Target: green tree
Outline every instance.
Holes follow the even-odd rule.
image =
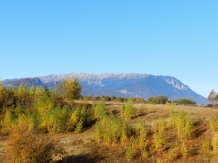
[[[159,95],[161,96],[157,96],[155,100],[155,103],[158,104],[166,104],[166,103],[168,100],[167,96],[165,96]]]
[[[155,97],[149,97],[148,99],[148,103],[152,103],[151,104],[155,103]]]

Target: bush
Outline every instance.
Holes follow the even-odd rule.
[[[186,105],[195,105],[196,103],[196,102],[190,99],[182,98],[181,99],[173,100],[172,102],[176,104],[183,105],[181,104]]]
[[[155,104],[166,104],[168,100],[167,96],[165,96],[159,95],[161,96],[151,97],[148,99],[148,103]]]
[[[123,131],[126,129],[125,124],[122,120],[122,119],[117,118],[111,115],[110,116],[106,116],[98,122],[96,123],[95,128],[95,136],[98,141],[102,140],[103,142],[108,143],[114,143],[119,142],[120,138],[121,138],[121,134],[128,133],[128,131]],[[123,134],[122,136],[124,136]]]
[[[67,131],[74,131],[74,130],[78,132],[84,131],[83,130],[83,128],[86,127],[90,126],[90,125],[92,122],[93,116],[92,111],[91,109],[81,108],[77,107],[79,108],[77,108],[72,112],[67,124]]]
[[[167,96],[157,96],[155,100],[155,103],[158,104],[166,104],[168,100]]]
[[[7,110],[5,114],[4,118],[1,122],[1,128],[2,126],[1,131],[3,134],[9,134],[12,130],[12,129],[14,126],[13,115],[10,110]]]
[[[136,114],[136,110],[133,105],[133,99],[131,98],[129,98],[126,105],[122,105],[121,112],[121,117],[124,118],[133,118]]]
[[[196,129],[194,123],[195,122],[191,119],[190,115],[187,114],[183,111],[181,111],[177,113],[171,113],[169,118],[168,125],[166,125],[170,128],[172,128],[177,131],[177,137],[183,140],[184,139],[190,138],[194,137],[194,134]]]
[[[105,118],[103,117],[107,114],[105,102],[102,100],[101,102],[94,106],[93,105],[94,110],[93,108],[94,112],[94,117],[98,120],[103,119],[101,118]]]
[[[155,97],[149,97],[147,101],[149,102],[147,103],[154,104],[155,102]]]
[[[67,130],[67,126],[68,120],[70,116],[70,111],[68,109],[64,108],[57,107],[54,109],[50,109],[46,114],[46,120],[45,124],[46,122],[47,131],[52,132],[63,132]]]
[[[66,154],[64,150],[58,146],[57,147],[57,142],[54,141],[50,139],[47,138],[49,137],[42,138],[35,135],[32,130],[30,130],[28,125],[26,121],[25,120],[19,122],[18,127],[13,130],[8,140],[6,145],[6,149],[5,162],[10,163],[48,163],[53,161],[53,157],[58,156],[60,157],[58,158],[63,158]]]

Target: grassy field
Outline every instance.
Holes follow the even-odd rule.
[[[137,163],[146,162],[150,163],[181,162],[199,163],[212,162],[218,162],[218,136],[217,132],[218,124],[218,109],[214,108],[208,108],[201,106],[196,106],[162,105],[145,104],[137,103],[130,107],[130,111],[128,113],[128,105],[120,102],[106,102],[106,113],[99,112],[95,111],[96,120],[93,124],[85,129],[81,132],[43,133],[37,133],[37,137],[43,137],[44,135],[48,135],[53,139],[57,140],[60,146],[64,148],[67,154],[63,161],[59,160],[58,162],[98,163],[103,162],[107,163],[116,162],[130,162]],[[5,145],[7,144],[8,136],[1,135],[0,140],[0,157],[2,163],[5,153]],[[83,101],[76,101],[77,104],[82,103],[93,105],[99,102]]]

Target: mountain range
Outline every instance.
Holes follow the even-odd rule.
[[[179,80],[174,77],[170,76],[156,76],[148,74],[138,74],[134,73],[124,74],[107,74],[109,73],[101,74],[74,73],[69,73],[71,74],[52,75],[36,77],[32,78],[12,79],[3,80],[3,84],[10,87],[14,86],[18,86],[22,83],[30,86],[34,85],[35,86],[43,86],[48,88],[48,89],[57,87],[58,81],[64,80],[69,77],[74,79],[78,78],[82,86],[82,92],[81,90],[82,95],[101,96],[106,96],[129,97],[140,97],[146,99],[152,96],[163,95],[167,96],[170,99],[187,98],[192,100],[199,104],[208,104],[208,100],[204,97],[198,94],[191,89],[186,85]]]

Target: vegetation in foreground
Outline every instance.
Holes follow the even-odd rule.
[[[0,87],[1,120],[1,132],[2,136],[6,135],[7,139],[7,143],[3,147],[6,151],[4,157],[4,161],[9,163],[42,162],[54,162],[58,160],[75,160],[76,156],[69,152],[68,148],[74,149],[72,144],[61,143],[61,139],[53,139],[61,133],[71,133],[70,137],[82,135],[81,143],[90,148],[90,159],[94,162],[111,162],[112,160],[118,162],[124,162],[128,161],[133,162],[187,162],[209,162],[214,159],[218,153],[218,122],[216,109],[206,120],[192,113],[195,109],[204,109],[206,108],[196,106],[188,108],[191,110],[185,110],[185,106],[180,106],[173,103],[164,102],[164,105],[153,105],[142,103],[136,105],[136,100],[130,98],[124,103],[106,103],[103,101],[91,104],[86,100],[76,103],[72,101],[79,98],[81,88],[77,80],[68,79],[60,84],[58,90],[47,90],[43,87],[29,88],[23,85],[17,88],[12,89]],[[165,98],[158,97],[159,101]],[[68,92],[70,89],[73,94]],[[116,150],[115,154],[112,149]],[[90,138],[87,141],[86,137]]]

